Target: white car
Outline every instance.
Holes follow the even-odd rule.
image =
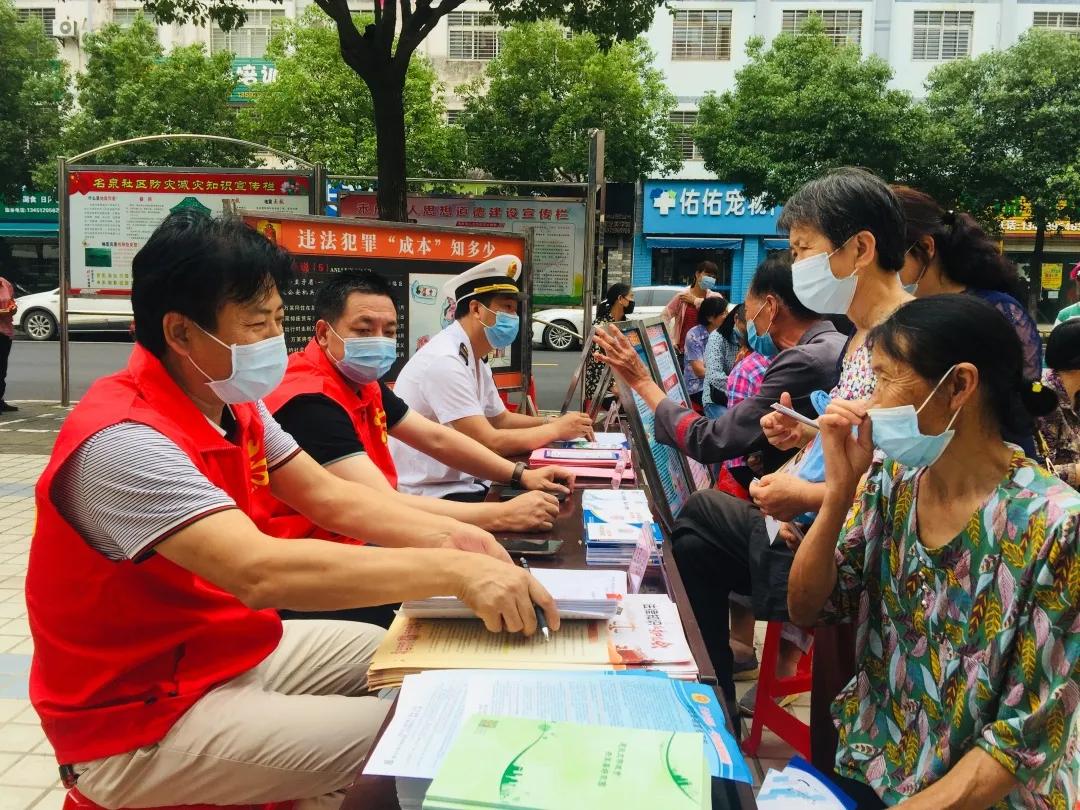
[[[584,335],[583,324],[583,310],[579,308],[560,308],[543,310],[533,313],[532,342],[548,350],[559,351],[580,348],[580,341],[578,337],[555,326],[572,329],[576,335]],[[680,286],[661,285],[637,287],[633,288],[635,307],[633,314],[629,318],[633,320],[643,319],[660,315],[671,299],[686,287]]]
[[[69,328],[73,331],[129,331],[133,318],[131,303],[129,297],[69,298]],[[15,299],[17,325],[30,339],[40,341],[51,340],[59,337],[59,289],[46,292],[27,295]]]

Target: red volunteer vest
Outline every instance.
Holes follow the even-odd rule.
[[[121,753],[158,742],[188,709],[215,686],[253,668],[278,646],[282,626],[274,611],[252,611],[233,596],[155,553],[139,563],[109,560],[94,549],[61,516],[48,494],[58,470],[82,443],[101,430],[127,420],[147,425],[171,439],[209,480],[229,494],[245,513],[252,514],[253,490],[268,488],[262,424],[254,405],[232,406],[237,421],[238,445],[223,438],[169,376],[160,361],[142,347],[134,347],[127,369],[99,380],[66,419],[48,465],[36,487],[37,521],[30,552],[25,592],[35,649],[30,676],[30,697],[60,763],[72,764]]]
[[[363,385],[357,393],[336,368],[313,338],[304,350],[290,356],[287,372],[280,386],[263,401],[273,414],[298,395],[322,394],[336,403],[349,415],[352,425],[368,456],[395,489],[398,482],[396,468],[388,446],[387,422],[382,400],[381,388],[377,381]],[[259,496],[267,500],[264,508],[270,512],[268,535],[289,538],[313,537],[355,544],[361,541],[326,531],[278,500],[266,488]]]

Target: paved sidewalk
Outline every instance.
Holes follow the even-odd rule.
[[[72,409],[63,407],[56,402],[12,401],[19,408],[18,412],[0,414],[0,454],[31,454],[48,455],[51,451],[57,434],[66,415]]]

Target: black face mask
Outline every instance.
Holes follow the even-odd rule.
[[[632,300],[624,306],[624,315],[629,315],[633,313],[635,306],[635,302],[636,301]]]

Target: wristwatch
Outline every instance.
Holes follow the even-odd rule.
[[[520,488],[523,475],[527,468],[526,462],[518,462],[515,466],[510,482],[512,486]]]

